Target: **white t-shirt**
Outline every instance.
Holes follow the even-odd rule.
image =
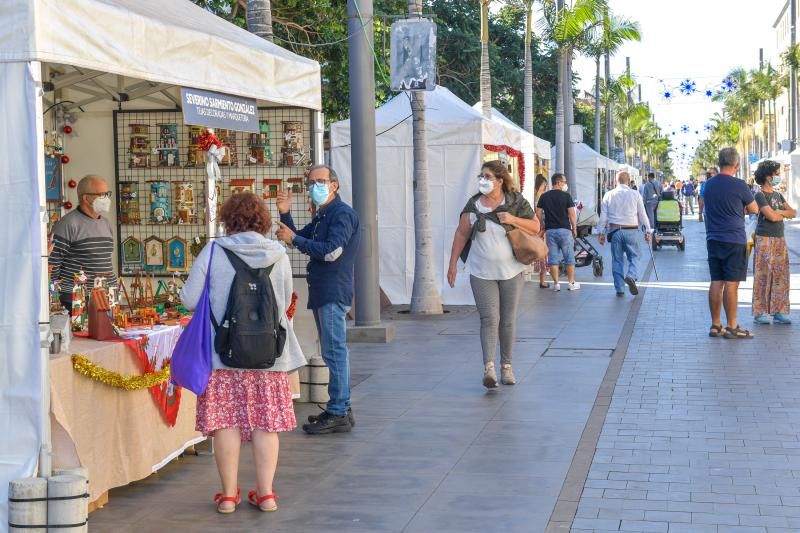
[[[467,270],[475,277],[488,280],[507,280],[513,278],[524,271],[526,267],[515,259],[513,252],[504,227],[490,220],[486,220],[486,232],[478,232],[472,243],[466,265]],[[479,199],[476,203],[477,210],[485,214],[494,210],[484,206]],[[470,223],[474,225],[477,220],[477,215],[470,213]]]

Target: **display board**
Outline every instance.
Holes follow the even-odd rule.
[[[228,149],[220,165],[222,179],[217,181],[216,191],[207,191],[205,154],[198,144],[198,138],[205,128],[184,124],[181,111],[116,111],[114,115],[118,242],[118,272],[126,277],[144,271],[159,276],[171,276],[175,273],[188,272],[197,253],[207,241],[209,224],[206,197],[216,197],[219,206],[235,192],[250,191],[262,197],[273,218],[273,234],[277,226],[278,214],[275,202],[278,192],[287,188],[293,191],[292,215],[298,228],[310,221],[312,216],[305,188],[305,172],[312,160],[312,111],[300,108],[259,108],[259,133],[252,134],[219,129],[214,131]],[[307,257],[295,250],[289,250],[294,276],[305,276]]]

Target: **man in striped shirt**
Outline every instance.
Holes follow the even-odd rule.
[[[49,258],[52,280],[60,280],[60,299],[64,307],[71,308],[74,275],[82,269],[90,281],[99,276],[106,277],[111,286],[116,286],[117,280],[113,270],[112,258],[114,242],[111,223],[101,215],[109,211],[111,204],[111,192],[103,177],[89,175],[80,180],[77,189],[79,204],[78,208],[64,216],[54,227],[52,249]]]

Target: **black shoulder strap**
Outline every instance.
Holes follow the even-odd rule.
[[[231,264],[237,273],[243,270],[249,271],[252,270],[247,264],[232,251],[224,247],[222,248],[229,260]]]

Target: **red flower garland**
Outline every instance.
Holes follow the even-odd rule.
[[[198,145],[202,151],[208,151],[212,145],[215,145],[219,148],[223,147],[224,145],[220,139],[213,133],[206,129],[203,133],[199,135],[198,140]]]
[[[505,152],[510,156],[518,159],[518,166],[520,182],[520,193],[524,187],[525,177],[525,160],[522,152],[506,145],[493,145],[485,144],[484,148],[489,151],[494,152]]]

